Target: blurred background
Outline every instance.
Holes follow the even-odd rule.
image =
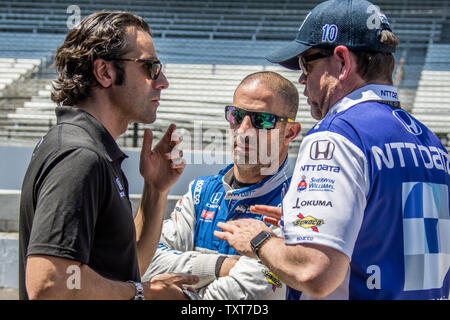
[[[165,65],[164,71],[171,85],[162,94],[156,122],[150,125],[131,124],[125,134],[119,138],[118,143],[130,157],[124,162],[124,170],[129,178],[134,208],[138,202],[142,183],[138,170],[139,153],[144,127],[152,128],[156,139],[160,138],[170,123],[177,123],[178,132],[191,143],[184,146],[185,153],[191,160],[179,182],[172,189],[167,210],[172,210],[174,202],[187,190],[187,183],[196,176],[215,173],[226,164],[228,125],[224,118],[224,106],[231,103],[234,90],[239,82],[249,73],[265,70],[276,71],[288,78],[299,88],[300,106],[296,119],[302,124],[302,131],[291,147],[291,160],[295,160],[296,153],[306,132],[315,124],[303,94],[303,87],[298,84],[299,72],[287,70],[269,63],[264,55],[294,39],[298,29],[308,12],[321,1],[309,0],[176,0],[153,1],[135,0],[86,0],[66,1],[0,0],[0,289],[0,299],[15,299],[17,295],[17,255],[18,207],[21,183],[34,146],[56,121],[54,111],[55,105],[50,99],[51,85],[57,74],[53,66],[55,51],[61,45],[68,30],[78,21],[91,13],[102,10],[122,10],[132,12],[144,18],[150,25],[158,55]],[[387,16],[394,32],[400,39],[401,43],[395,55],[397,61],[394,77],[403,107],[436,133],[448,150],[450,150],[450,0],[372,0]],[[213,163],[195,155],[201,154],[206,147],[220,155]]]

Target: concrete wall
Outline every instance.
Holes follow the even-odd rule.
[[[18,218],[19,214],[20,190],[0,190],[0,232],[18,232],[19,220]]]
[[[32,152],[34,148],[29,146],[12,146],[4,145],[0,147],[0,189],[6,189],[19,190],[21,189],[22,181],[29,163],[31,156]]]
[[[19,232],[19,214],[20,194],[20,190],[0,190],[0,232]],[[176,203],[181,196],[177,195],[169,195],[166,207],[165,218],[169,217]],[[133,210],[133,214],[135,215],[140,201],[141,195],[130,195],[130,198]]]
[[[0,288],[18,288],[18,233],[0,233]]]
[[[35,146],[20,146],[0,145],[0,189],[20,190],[22,185],[23,178],[26,172],[34,147]],[[193,179],[199,176],[206,175],[215,174],[226,165],[226,161],[221,161],[221,163],[213,164],[207,164],[203,163],[195,164],[188,164],[185,169],[182,175],[175,185],[171,189],[170,195],[183,195],[187,190],[188,183]],[[123,161],[122,167],[126,175],[129,182],[130,194],[141,194],[143,185],[143,179],[140,175],[139,170],[139,165],[140,149],[123,149],[124,153],[129,157]],[[188,159],[192,159],[192,163],[196,157],[189,152],[184,152],[184,157]],[[227,160],[224,155],[223,159]]]

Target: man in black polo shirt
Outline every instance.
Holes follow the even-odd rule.
[[[185,164],[173,149],[179,141],[170,141],[176,125],[171,125],[162,139],[152,151],[152,132],[145,130],[139,169],[145,181],[140,207],[134,221],[129,199],[128,184],[120,165],[126,156],[114,141],[125,131],[130,122],[152,123],[155,119],[161,91],[169,86],[163,73],[152,41],[150,29],[142,18],[123,12],[100,12],[88,16],[70,31],[56,55],[57,77],[51,99],[58,104],[56,112],[58,124],[45,135],[35,149],[23,183],[20,214],[19,294],[21,299],[143,299],[168,299],[187,298],[180,286],[197,282],[195,276],[168,274],[155,277],[149,282],[140,284],[140,277],[145,271],[156,249],[169,190],[183,171]]]

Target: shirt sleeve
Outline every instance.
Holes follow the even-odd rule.
[[[194,205],[191,192],[188,191],[176,204],[171,214],[170,219],[166,219],[163,223],[163,225],[160,242],[171,248],[182,251],[186,251],[193,250],[194,246],[194,231],[196,220]],[[191,190],[192,181],[189,186],[189,190]]]
[[[283,201],[283,232],[286,244],[313,243],[328,246],[336,249],[351,257],[356,239],[360,229],[366,204],[366,198],[369,188],[369,181],[366,157],[360,149],[340,134],[325,131],[309,135],[303,140],[299,152],[290,187]]]
[[[87,149],[79,148],[60,153],[47,163],[35,184],[36,207],[28,249],[28,255],[37,254],[55,256],[78,261],[85,264],[89,263],[90,250],[92,246],[93,238],[100,200],[102,168],[98,155],[94,152]]]
[[[284,300],[286,295],[286,285],[279,280],[270,270],[256,259],[242,256],[230,271],[228,276],[218,278],[206,286],[199,290],[199,294],[203,300]]]

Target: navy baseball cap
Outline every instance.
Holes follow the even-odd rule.
[[[321,3],[314,8],[306,17],[299,29],[296,39],[283,48],[269,54],[265,58],[271,62],[277,63],[289,69],[295,70],[299,70],[298,56],[312,47],[331,48],[341,45],[343,45],[354,51],[362,50],[374,52],[395,52],[395,47],[389,46],[384,44],[379,41],[382,30],[391,30],[387,17],[383,14],[377,6],[366,0],[330,0]]]

